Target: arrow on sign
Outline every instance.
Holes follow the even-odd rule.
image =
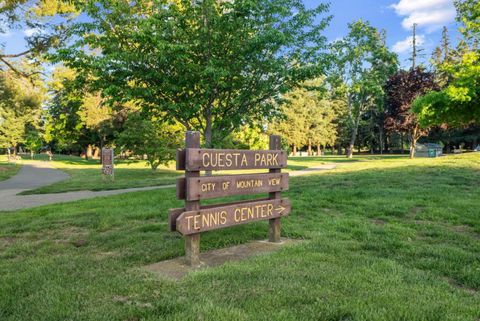
[[[278,205],[280,206],[275,209],[279,212],[277,213],[280,214],[286,210],[286,208],[281,205]]]

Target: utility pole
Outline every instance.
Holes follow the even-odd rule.
[[[417,52],[416,39],[416,28],[417,24],[415,23],[413,24],[412,37],[412,59],[411,57],[412,63],[412,69],[415,69],[416,65]]]

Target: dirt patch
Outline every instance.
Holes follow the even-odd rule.
[[[4,166],[0,166],[0,172],[4,172],[9,170],[11,168]]]
[[[114,302],[116,302],[127,305],[133,305],[142,308],[148,308],[152,307],[152,304],[150,303],[146,303],[137,301],[125,296],[114,296],[113,299]]]
[[[5,249],[9,246],[13,244],[15,241],[16,240],[12,237],[1,237],[0,240],[0,249]]]
[[[378,219],[372,219],[371,221],[373,224],[382,226],[386,224],[386,222],[382,220]]]
[[[465,286],[459,283],[454,279],[449,277],[444,277],[442,278],[452,286],[459,289],[463,290],[471,294],[477,294],[479,293],[476,289],[468,287]]]
[[[257,255],[269,253],[276,251],[284,246],[302,242],[301,240],[284,239],[279,243],[273,243],[265,241],[257,241],[232,247],[205,252],[200,254],[201,265],[197,267],[192,267],[186,264],[185,256],[152,264],[145,267],[145,269],[160,276],[179,280],[185,276],[190,272],[197,270],[221,265],[227,262],[234,261],[238,261]]]

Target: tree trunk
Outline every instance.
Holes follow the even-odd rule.
[[[34,158],[34,154],[33,150],[30,150],[30,154],[32,161]]]
[[[380,154],[383,155],[384,147],[384,137],[383,128],[380,128],[379,133],[379,138],[380,150]]]
[[[416,144],[416,140],[412,139],[412,141],[410,143],[410,159],[413,159],[415,156],[415,150]]]
[[[93,151],[92,146],[90,143],[87,147],[85,154],[85,158],[88,160],[90,158],[92,158]]]
[[[401,133],[401,154],[404,154],[404,135],[405,134]]]
[[[410,159],[413,159],[415,156],[415,150],[417,142],[418,138],[419,140],[420,135],[418,135],[418,128],[414,128],[411,134],[410,135]]]
[[[353,158],[353,152],[354,150],[356,137],[358,129],[358,126],[355,126],[352,131],[352,134],[350,140],[349,145],[347,149],[347,153],[346,157],[350,159]]]
[[[209,111],[207,114],[206,120],[206,124],[205,128],[204,133],[205,144],[206,148],[211,148],[213,147],[212,136],[212,121],[211,116]],[[212,170],[208,170],[204,172],[206,176],[212,176]]]
[[[17,155],[17,145],[19,144],[15,143],[13,146],[13,156],[16,157]]]
[[[321,156],[321,145],[319,144],[317,144],[317,156]]]
[[[312,144],[310,138],[308,141],[308,156],[312,156]]]
[[[353,153],[355,145],[356,138],[360,121],[360,112],[359,112],[356,119],[355,120],[353,129],[351,135],[348,150],[347,148],[347,153],[346,157],[350,159],[353,158]]]
[[[293,150],[292,155],[295,156],[296,156],[297,152],[297,146],[295,145],[293,145]]]

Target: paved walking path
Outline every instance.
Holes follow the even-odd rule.
[[[23,195],[16,195],[20,192],[48,185],[66,179],[70,176],[62,171],[54,168],[47,162],[36,162],[29,164],[25,164],[16,175],[7,180],[0,182],[0,211],[9,211],[56,203],[60,203],[103,196],[107,196],[125,193],[158,189],[172,188],[177,185],[167,185],[100,191],[76,191],[61,193],[45,194]],[[328,164],[291,172],[289,176],[299,176],[336,168],[336,164]]]

